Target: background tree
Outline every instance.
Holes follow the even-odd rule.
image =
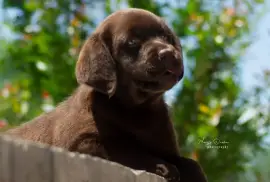
[[[136,7],[149,10],[165,18],[178,35],[183,45],[186,71],[185,77],[181,83],[174,88],[176,92],[176,98],[171,105],[173,120],[177,131],[182,154],[199,161],[203,166],[211,182],[234,181],[241,180],[253,154],[264,148],[262,144],[263,138],[269,128],[270,117],[268,111],[262,108],[262,102],[255,102],[265,97],[266,84],[254,89],[254,93],[243,93],[239,78],[239,58],[243,50],[249,45],[252,40],[249,36],[249,22],[247,17],[257,15],[256,7],[261,6],[262,0],[252,0],[248,1],[240,0],[229,1],[187,0],[178,3],[146,0],[89,1],[85,0],[56,0],[52,1],[44,0],[30,0],[26,1],[4,0],[4,26],[12,32],[12,38],[8,39],[2,38],[0,48],[2,53],[0,57],[0,86],[1,90],[0,101],[0,128],[6,122],[11,127],[25,121],[29,120],[43,112],[49,111],[72,92],[76,86],[74,67],[82,43],[104,16],[122,7]],[[255,115],[243,121],[242,116],[251,108],[257,111]],[[226,148],[207,148],[206,141],[216,141],[210,146]],[[227,143],[220,143],[219,140]]]
[[[250,107],[248,107],[253,109],[253,115],[250,117],[257,118],[257,127],[259,132],[263,134],[269,133],[270,129],[269,125],[270,117],[270,112],[269,114],[270,108],[270,70],[264,70],[263,74],[256,75],[257,79],[257,83],[254,89],[249,94],[249,98],[250,102],[249,103]],[[269,165],[270,157],[270,149],[269,145],[270,143],[270,139],[269,134],[266,138],[264,143],[262,144],[265,150],[255,152],[249,156],[249,162],[244,165],[245,172],[240,178],[239,182],[251,182],[255,181],[262,182],[270,181]]]

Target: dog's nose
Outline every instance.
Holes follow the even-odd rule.
[[[163,63],[166,68],[166,70],[165,74],[168,75],[174,75],[180,77],[182,77],[182,69],[180,57],[179,59],[176,54],[173,49],[174,48],[169,47],[161,50],[160,50],[158,54],[159,58]]]
[[[160,60],[165,61],[169,61],[175,59],[175,57],[174,52],[172,48],[168,47],[168,48],[163,49],[159,51],[158,55]]]

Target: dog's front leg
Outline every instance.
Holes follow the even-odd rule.
[[[167,161],[175,165],[180,173],[181,182],[207,182],[207,180],[206,176],[203,171],[200,165],[195,161],[191,159],[179,156],[168,156],[170,157],[166,157],[166,161]]]
[[[109,149],[108,152],[109,156],[109,160],[116,162],[134,169],[139,170],[144,170],[148,172],[156,174],[163,177],[169,182],[180,182],[180,174],[176,166],[146,152],[146,151],[139,147],[133,146],[124,145],[122,146],[113,146],[115,147]]]

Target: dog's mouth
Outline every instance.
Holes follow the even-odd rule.
[[[139,86],[139,88],[144,90],[147,91],[147,90],[152,91],[158,89],[160,85],[159,81],[152,81],[138,80],[134,80],[135,83],[138,88]]]
[[[181,79],[180,76],[178,79],[177,75],[176,75],[170,71],[165,71],[160,77],[155,79],[156,80],[143,80],[135,79],[134,82],[139,89],[144,91],[149,92],[156,93],[163,92],[169,89]]]

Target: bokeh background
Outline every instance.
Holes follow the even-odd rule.
[[[200,162],[208,176],[210,182],[270,182],[270,176],[270,32],[270,0],[155,0],[24,0],[0,0],[0,130],[5,130],[25,122],[42,113],[51,111],[57,104],[70,95],[77,85],[74,74],[74,68],[82,43],[102,19],[115,10],[130,7],[135,7],[149,10],[163,17],[174,30],[181,40],[184,50],[185,78],[165,95],[166,102],[170,105],[173,119],[178,135],[182,155],[192,158]]]

